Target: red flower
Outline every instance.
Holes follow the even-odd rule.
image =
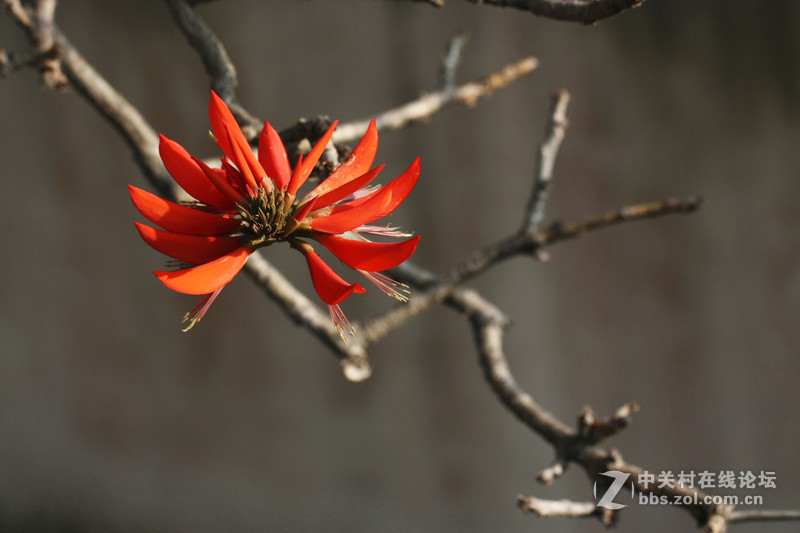
[[[410,237],[395,228],[371,225],[392,212],[406,199],[416,182],[420,172],[419,158],[399,177],[382,187],[368,186],[383,166],[370,170],[377,150],[378,137],[374,120],[349,157],[327,178],[302,197],[297,198],[297,192],[310,175],[333,134],[336,121],[305,157],[292,168],[285,148],[277,132],[266,122],[259,138],[258,155],[254,153],[225,103],[212,91],[209,112],[213,136],[223,153],[221,168],[210,168],[175,142],[161,135],[159,149],[164,165],[175,180],[196,202],[184,205],[168,201],[136,187],[128,186],[132,201],[145,218],[164,230],[136,223],[140,235],[151,247],[185,264],[185,268],[173,271],[156,271],[155,275],[168,287],[180,293],[206,295],[183,319],[188,322],[187,330],[200,320],[224,286],[234,278],[255,249],[284,241],[304,255],[315,290],[329,308],[333,322],[343,336],[343,327],[354,332],[338,305],[354,292],[366,292],[361,285],[344,281],[317,255],[309,240],[318,242],[346,265],[358,271],[385,292],[403,301],[407,300],[407,287],[378,272],[397,266],[414,253],[420,237],[389,243],[369,242],[363,234],[397,237]]]

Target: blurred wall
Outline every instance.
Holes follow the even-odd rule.
[[[619,227],[554,247],[548,264],[517,258],[473,283],[515,321],[505,343],[517,379],[544,405],[567,422],[587,403],[604,414],[633,399],[643,406],[632,427],[606,444],[620,448],[627,459],[650,470],[769,470],[777,474],[777,489],[761,491],[767,508],[797,507],[800,475],[796,453],[800,427],[796,389],[800,347],[800,175],[800,6],[795,2],[670,2],[655,0],[591,28],[550,21],[521,13],[450,0],[442,11],[412,2],[217,1],[199,9],[227,46],[240,74],[239,100],[280,128],[321,113],[347,120],[366,118],[436,88],[440,53],[449,36],[462,27],[472,34],[459,74],[461,81],[480,76],[529,54],[539,57],[541,69],[472,109],[450,108],[424,124],[382,135],[378,158],[392,177],[421,155],[424,173],[414,193],[391,220],[424,236],[415,260],[439,272],[518,226],[553,88],[571,91],[570,128],[559,155],[549,217],[568,221],[634,202],[698,193],[706,199],[700,213]],[[137,237],[125,184],[146,185],[116,132],[76,95],[40,92],[33,72],[20,72],[0,82],[0,208],[5,217],[0,270],[0,531],[138,532],[295,531],[601,531],[599,523],[527,517],[514,508],[517,493],[588,501],[591,484],[574,468],[553,487],[539,487],[533,477],[552,460],[552,451],[504,410],[482,381],[467,323],[447,309],[433,309],[371,348],[375,374],[364,384],[347,383],[326,349],[293,324],[244,277],[231,284],[195,330],[181,334],[178,321],[195,300],[165,289],[149,273],[163,261]],[[60,2],[58,23],[80,51],[162,131],[197,154],[214,154],[206,135],[208,86],[201,64],[174,27],[161,1]],[[619,531],[673,531],[693,528],[689,515],[673,509],[633,505],[623,513]],[[264,254],[313,295],[302,260],[278,247]],[[382,296],[365,295],[344,304],[355,321],[392,305]],[[24,40],[5,14],[0,17],[0,48],[23,50]],[[796,525],[738,526],[737,531],[796,531]]]

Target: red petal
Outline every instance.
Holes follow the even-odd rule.
[[[312,219],[311,228],[319,231],[334,234],[343,233],[351,230],[361,225],[369,223],[388,215],[402,203],[414,187],[420,175],[420,161],[418,157],[407,170],[400,176],[381,189],[367,196],[332,208],[329,215]]]
[[[387,216],[401,204],[412,190],[420,174],[419,158],[418,157],[405,172],[386,186],[365,197],[331,208],[331,215],[312,220],[312,228],[328,233],[342,233]],[[360,221],[359,225],[351,225],[356,221]]]
[[[173,232],[196,235],[217,235],[229,233],[239,228],[239,221],[233,218],[233,215],[221,215],[185,206],[165,200],[153,194],[133,186],[129,185],[129,192],[134,205],[142,214],[145,218],[167,230]]]
[[[374,169],[361,175],[356,178],[342,184],[317,197],[317,208],[323,208],[341,200],[354,193],[371,182],[383,168],[386,165],[381,165]]]
[[[198,264],[207,263],[227,254],[241,246],[241,240],[237,237],[224,237],[185,235],[160,230],[135,222],[136,227],[144,241],[154,249],[164,254],[184,262],[192,264]]]
[[[249,196],[253,196],[252,189],[246,179],[234,163],[228,157],[220,157],[221,169],[213,169],[215,176],[219,176],[227,186],[240,198]]]
[[[233,150],[226,131],[226,125],[230,130],[230,134],[231,138],[236,140],[239,145],[249,145],[239,126],[225,102],[212,90],[209,106],[209,116],[212,130],[219,146],[230,159],[235,160],[233,156]]]
[[[301,183],[307,178],[301,178],[303,155],[299,154],[297,162],[290,177],[289,182],[287,186],[286,192],[292,189],[296,190],[300,186],[296,183]]]
[[[241,269],[252,250],[246,247],[241,247],[213,261],[193,267],[176,271],[155,271],[155,275],[168,287],[176,291],[187,294],[209,294],[219,289],[231,281]]]
[[[377,243],[360,240],[355,240],[332,236],[325,236],[317,240],[350,268],[374,272],[382,271],[396,266],[408,259],[415,251],[420,239],[419,235],[405,241],[389,243]]]
[[[328,305],[335,305],[346,299],[352,292],[362,293],[366,291],[357,283],[353,284],[349,284],[341,278],[313,251],[304,252],[314,287],[321,299]]]
[[[218,191],[228,199],[234,205],[242,199],[244,195],[230,184],[228,174],[234,174],[239,172],[230,165],[228,165],[230,172],[223,169],[219,169],[211,168],[202,161],[196,158],[193,158],[205,174],[210,182],[216,187]]]
[[[242,145],[234,134],[229,126],[225,123],[225,132],[232,150],[233,154],[232,160],[240,171],[236,177],[244,179],[240,186],[244,189],[250,188],[251,190],[259,187],[258,182],[267,175],[255,158],[250,147],[246,142]]]
[[[387,212],[380,217],[385,216],[394,211],[408,196],[413,189],[420,175],[421,169],[419,156],[403,174],[388,184],[392,189],[392,197],[390,205]]]
[[[300,205],[295,213],[292,218],[292,219],[297,221],[298,223],[302,221],[310,212],[316,208],[317,198],[313,198],[304,204]]]
[[[334,121],[326,132],[313,147],[303,161],[298,163],[299,169],[295,169],[295,171],[288,186],[287,191],[290,194],[295,195],[297,190],[301,187],[308,177],[319,159],[331,138],[338,121]]]
[[[235,189],[246,191],[248,185],[252,188],[259,187],[258,183],[266,174],[253,153],[248,142],[227,105],[212,91],[209,106],[209,116],[213,132],[218,144],[229,160],[234,161],[240,171],[233,175],[235,182],[230,184]],[[226,191],[220,191],[227,196]],[[220,184],[216,183],[218,190]]]
[[[292,172],[285,147],[279,135],[269,123],[266,121],[259,138],[258,157],[260,162],[268,177],[271,178],[279,190],[284,191],[288,185]]]
[[[377,151],[378,141],[378,135],[374,118],[370,123],[368,128],[364,136],[345,161],[325,180],[314,189],[311,194],[316,195],[321,195],[329,191],[337,188],[350,181],[362,175],[369,170],[374,160]]]
[[[392,191],[390,187],[386,186],[371,195],[364,201],[353,207],[350,203],[332,207],[332,214],[311,219],[311,229],[325,233],[336,234],[343,233],[382,217],[375,214],[384,213],[392,198]]]
[[[379,213],[375,212],[375,218],[372,218],[369,222],[377,220],[386,216],[395,210],[408,196],[418,180],[420,173],[420,160],[418,157],[407,170],[402,175],[395,179],[384,187],[391,189],[391,200],[388,202],[384,211]],[[355,207],[370,199],[372,195],[346,203],[342,206],[333,207],[333,212],[336,212],[337,207],[345,208],[348,206]],[[381,191],[376,191],[373,195],[379,192]]]
[[[183,189],[194,198],[203,203],[224,210],[231,208],[231,204],[214,186],[208,179],[200,167],[182,146],[160,134],[159,153],[168,172]]]

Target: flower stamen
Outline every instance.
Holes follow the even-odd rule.
[[[182,321],[184,323],[188,322],[188,325],[181,330],[184,332],[188,332],[196,323],[200,321],[206,312],[222,290],[222,287],[214,292],[206,295],[185,315]]]
[[[349,347],[349,343],[347,337],[347,335],[355,337],[356,334],[355,329],[348,320],[338,304],[328,306],[331,318],[339,334],[345,345]]]
[[[254,248],[268,245],[285,238],[291,231],[287,232],[287,220],[291,218],[293,208],[291,196],[276,189],[268,190],[264,188],[258,188],[253,191],[254,195],[244,199],[236,205],[238,212],[237,217],[240,221],[240,231],[249,238],[248,245]]]
[[[408,286],[389,277],[379,272],[371,272],[358,269],[358,271],[383,292],[388,295],[404,303],[409,301],[411,293]]]

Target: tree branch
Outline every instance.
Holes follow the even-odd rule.
[[[135,159],[146,176],[162,193],[172,195],[178,190],[174,183],[167,179],[157,150],[158,140],[157,134],[139,112],[94,69],[60,32],[54,23],[50,27],[54,46],[58,48],[63,69],[72,86],[115,127],[132,150]],[[17,0],[4,0],[7,8],[12,17],[25,32],[29,39],[37,48],[41,48],[39,39],[43,37],[30,12]]]
[[[372,318],[363,325],[360,334],[369,342],[374,342],[416,315],[443,302],[452,304],[452,297],[458,286],[507,259],[520,255],[530,255],[540,259],[544,258],[543,249],[562,240],[572,239],[589,232],[626,222],[678,213],[692,213],[700,204],[699,198],[671,199],[624,207],[581,221],[570,222],[565,224],[557,222],[542,230],[536,229],[542,216],[552,178],[552,172],[556,155],[566,128],[566,110],[570,95],[565,90],[554,94],[550,113],[536,166],[533,191],[528,202],[522,226],[516,233],[478,250],[443,276],[436,276],[409,261],[390,271],[390,275],[424,291],[415,293],[407,304],[400,305],[385,313]]]
[[[567,125],[566,112],[570,97],[569,93],[563,89],[553,94],[550,113],[545,130],[545,136],[539,146],[537,153],[534,183],[533,191],[525,212],[525,219],[522,226],[522,232],[529,232],[537,227],[544,217],[546,204],[553,175],[553,171],[557,154],[566,132]]]
[[[646,0],[466,0],[474,4],[501,7],[507,7],[529,12],[541,17],[570,22],[577,22],[585,24],[592,24],[604,19],[618,14],[628,9],[640,6]],[[395,0],[427,3],[440,8],[445,6],[445,0]]]
[[[191,3],[185,0],[165,0],[168,8],[176,24],[198,54],[211,80],[211,87],[229,106],[248,139],[253,139],[259,134],[260,122],[239,104],[236,98],[235,91],[238,81],[236,70],[224,46],[211,29],[197,13]]]
[[[517,503],[519,508],[524,512],[531,512],[540,517],[556,517],[583,518],[602,517],[604,509],[596,506],[594,502],[575,502],[568,500],[546,500],[533,497],[519,495]]]
[[[500,7],[507,7],[529,12],[550,19],[587,24],[593,24],[601,20],[618,14],[628,9],[640,6],[645,0],[466,0],[471,3],[483,5],[490,5]]]
[[[537,68],[538,60],[532,57],[527,57],[485,77],[471,81],[457,87],[453,90],[446,87],[436,92],[424,95],[419,98],[400,107],[386,111],[375,116],[376,124],[379,130],[394,130],[402,128],[413,122],[424,121],[450,104],[458,104],[471,107],[497,90],[503,88]],[[360,138],[366,130],[371,119],[339,124],[333,138],[336,143],[344,143]]]
[[[249,257],[245,267],[245,272],[262,288],[269,298],[276,302],[296,323],[306,328],[334,352],[340,359],[345,377],[351,381],[363,381],[371,375],[371,368],[366,351],[366,344],[358,336],[348,344],[344,342],[329,315],[297,289],[274,267],[260,254],[256,252]]]
[[[457,32],[451,37],[441,62],[441,85],[444,92],[448,92],[455,93],[457,89],[456,86],[456,72],[460,63],[462,52],[469,39],[468,32],[462,30]]]
[[[728,524],[751,522],[784,521],[796,521],[800,520],[800,511],[794,510],[749,510],[745,511],[733,511],[725,518]]]
[[[425,3],[439,8],[444,7],[445,3],[445,0],[404,0],[407,1],[421,3]]]
[[[27,54],[28,63],[37,67],[41,76],[41,86],[46,89],[65,89],[69,82],[62,69],[61,62],[61,51],[56,40],[54,20],[57,0],[36,0],[26,7],[18,0],[3,0],[4,5],[12,17],[25,32],[34,49],[34,54]],[[4,75],[19,66],[12,62],[13,56],[3,51],[0,61]]]

